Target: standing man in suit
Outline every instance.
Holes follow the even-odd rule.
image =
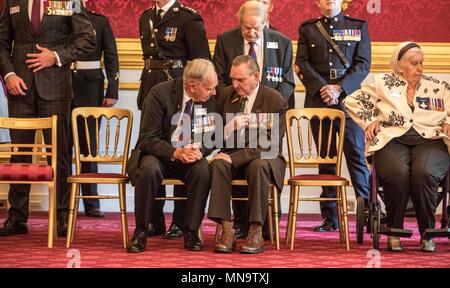
[[[83,7],[78,1],[52,1],[46,2],[49,6],[44,10],[44,1],[38,0],[19,1],[13,0],[4,0],[0,16],[0,73],[5,79],[8,92],[8,104],[10,117],[20,117],[24,118],[58,116],[58,125],[57,129],[58,137],[57,145],[58,149],[57,170],[57,230],[58,236],[66,236],[69,198],[67,179],[70,169],[71,162],[68,154],[70,105],[73,94],[70,63],[93,52],[96,46],[96,42],[92,25]],[[0,230],[0,235],[27,234],[27,227],[30,185],[11,185],[9,193],[9,202],[11,206],[8,219]],[[34,133],[12,130],[11,135],[12,143],[34,143]],[[12,157],[11,162],[31,162],[31,157]],[[47,131],[44,135],[45,143],[51,143],[51,136]],[[71,5],[75,2],[75,8]]]
[[[280,192],[283,187],[286,163],[282,153],[283,138],[286,131],[285,114],[288,108],[286,100],[275,90],[262,84],[260,80],[260,69],[254,58],[248,55],[240,55],[233,60],[230,75],[233,84],[222,90],[218,100],[217,111],[227,122],[224,126],[224,138],[225,148],[215,156],[210,166],[211,174],[211,195],[209,204],[208,217],[212,220],[223,225],[223,232],[219,241],[215,247],[215,252],[224,253],[231,253],[235,246],[235,235],[231,218],[231,211],[230,202],[232,194],[232,187],[231,183],[234,178],[245,178],[248,183],[248,199],[249,212],[248,221],[250,225],[245,244],[241,247],[240,252],[252,254],[264,252],[264,241],[262,233],[262,227],[266,219],[270,184],[274,182]],[[252,130],[250,113],[255,113],[259,119],[270,118],[277,119],[273,124],[265,127],[270,141],[271,147],[262,147],[258,137],[253,137],[255,131],[261,136],[259,129]],[[261,127],[262,121],[253,123]],[[270,148],[270,155],[265,154]]]
[[[210,59],[210,52],[203,20],[201,16],[192,8],[185,6],[174,0],[153,0],[156,5],[143,13],[139,21],[141,45],[143,50],[144,66],[141,77],[141,82],[137,102],[138,108],[141,109],[145,99],[156,84],[183,76],[184,68],[188,61],[198,58]],[[163,210],[164,201],[158,201],[153,213],[149,230],[149,236],[160,235],[167,239],[181,237],[185,205],[184,201],[176,201],[171,225],[166,234]],[[182,196],[186,193],[184,187],[178,186],[174,188],[174,196]],[[165,196],[165,189],[162,185],[159,196]]]
[[[371,45],[366,21],[342,15],[342,0],[315,0],[324,15],[320,18],[308,20],[302,23],[299,29],[299,36],[296,63],[299,69],[299,77],[306,88],[306,94],[304,107],[311,108],[331,108],[346,111],[342,104],[343,99],[359,88],[361,83],[369,73],[371,62]],[[346,119],[344,152],[350,176],[356,195],[364,198],[366,203],[369,196],[369,172],[365,160],[364,152],[365,148],[365,139],[364,132],[347,114]],[[338,226],[336,203],[322,201],[320,205],[323,219],[322,225],[315,227],[314,231],[321,232],[335,230]],[[335,167],[331,165],[319,165],[319,174],[335,174]],[[322,187],[322,197],[335,197],[336,191],[333,187]],[[311,122],[314,136],[317,143],[319,127],[319,122]],[[333,48],[331,41],[337,44],[338,49]],[[323,139],[327,139],[328,135],[322,135]],[[337,130],[340,123],[335,123]],[[324,127],[323,132],[329,129]],[[323,140],[325,146],[327,141]]]
[[[193,141],[198,139],[194,132],[199,129],[200,137],[209,128],[213,128],[213,122],[207,114],[215,111],[215,100],[213,96],[218,82],[216,73],[213,65],[209,60],[201,59],[195,59],[187,64],[182,78],[178,78],[157,85],[150,91],[150,95],[145,99],[142,112],[139,138],[131,158],[136,160],[135,168],[127,167],[127,172],[135,186],[135,212],[136,226],[133,238],[127,248],[128,252],[143,252],[146,247],[149,217],[153,209],[160,185],[164,177],[170,177],[180,179],[186,183],[187,199],[186,211],[183,218],[184,242],[185,249],[193,251],[203,251],[203,244],[197,233],[202,221],[210,186],[210,177],[208,161],[204,158],[213,150],[207,148],[203,142]],[[194,123],[204,123],[199,125]]]
[[[111,107],[115,105],[118,99],[119,83],[119,65],[117,48],[115,38],[108,20],[105,16],[87,10],[87,14],[94,28],[97,45],[97,49],[89,55],[80,59],[72,64],[72,75],[74,94],[72,101],[72,110],[78,107]],[[86,216],[98,218],[103,218],[104,214],[100,209],[100,204],[99,199],[83,199],[83,202]],[[79,121],[79,137],[81,153],[88,154],[87,142],[84,131],[84,121]],[[96,138],[95,123],[94,119],[88,119],[88,124],[90,137],[91,151],[96,151]],[[98,196],[97,184],[81,184],[81,190],[84,196]],[[84,162],[81,166],[82,173],[95,173],[99,170],[96,162],[88,163]],[[108,80],[106,94],[104,91],[104,75],[101,66],[101,60],[103,54],[106,75]],[[73,137],[70,137],[69,156],[72,158]],[[83,5],[86,7],[87,0],[83,0]]]
[[[219,91],[225,87],[232,84],[232,80],[230,76],[230,71],[233,59],[239,55],[250,55],[255,58],[260,68],[259,74],[261,83],[276,90],[288,101],[294,96],[295,83],[293,69],[293,61],[292,42],[288,37],[276,31],[265,27],[267,12],[263,4],[256,1],[247,1],[240,8],[237,14],[240,22],[240,27],[233,29],[218,36],[214,56],[214,62],[219,79]],[[235,213],[235,226],[238,239],[245,237],[248,229],[248,206],[246,202],[233,202],[233,209]],[[235,196],[243,195],[247,195],[247,187],[233,187],[233,192]]]

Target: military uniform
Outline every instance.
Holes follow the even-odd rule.
[[[168,80],[168,74],[173,78],[182,76],[183,69],[187,62],[196,58],[201,58],[210,59],[210,52],[203,20],[201,16],[194,10],[175,1],[160,21],[157,20],[156,7],[153,7],[145,11],[140,18],[140,36],[143,53],[144,63],[144,67],[141,77],[141,83],[137,103],[140,110],[145,98],[152,87],[161,82]],[[153,38],[151,29],[152,29],[156,38]],[[166,73],[162,68],[167,68]]]
[[[72,64],[72,76],[74,95],[72,102],[72,109],[77,107],[96,106],[101,106],[104,98],[118,99],[119,81],[119,65],[117,48],[115,38],[108,20],[105,16],[92,12],[87,12],[88,16],[94,28],[96,37],[97,47],[95,51],[86,57]],[[78,122],[80,134],[79,135],[81,153],[87,153],[87,144],[84,130],[84,123]],[[82,193],[86,196],[97,196],[97,185],[93,184],[82,184]],[[92,118],[89,124],[91,151],[96,151],[95,122]],[[86,211],[92,211],[100,208],[99,199],[83,199]],[[97,163],[83,163],[81,167],[82,173],[97,173]],[[100,62],[103,55],[106,74],[108,82],[106,93],[104,93],[104,77]],[[69,153],[72,154],[73,138],[71,137],[71,144]]]
[[[157,84],[173,78],[181,77],[183,73],[183,69],[188,61],[197,58],[211,59],[208,41],[202,17],[193,9],[182,5],[176,0],[173,5],[168,9],[160,20],[158,20],[157,7],[155,6],[145,11],[140,18],[140,39],[143,52],[144,66],[141,77],[141,82],[137,102],[138,108],[141,109],[145,99],[153,87]],[[151,222],[153,226],[153,231],[149,231],[149,235],[157,235],[162,234],[165,229],[163,210],[164,201],[157,201],[153,210]],[[185,205],[184,201],[175,201],[175,206],[172,223],[182,228],[184,221],[184,215]],[[182,196],[185,192],[185,188],[177,185],[174,189],[174,196]],[[162,186],[158,196],[165,196],[164,186]]]
[[[341,13],[329,19],[324,16],[318,19],[307,20],[300,25],[296,64],[299,69],[299,77],[306,89],[306,94],[304,106],[308,108],[331,108],[343,110],[342,101],[345,97],[360,88],[361,83],[369,73],[371,62],[371,45],[366,21],[345,16]],[[344,150],[351,179],[356,195],[368,200],[368,182],[369,172],[365,162],[364,151],[365,140],[364,131],[347,115],[346,120]],[[342,90],[339,99],[339,104],[328,106],[321,100],[320,89],[327,84],[339,84]],[[323,218],[332,220],[336,229],[337,225],[336,203],[321,202],[321,209]],[[347,68],[343,61],[321,33],[316,25],[319,20],[326,31],[336,43],[348,61],[349,66]],[[324,174],[334,174],[335,167],[320,164],[319,173]],[[334,197],[336,189],[328,187],[323,187],[322,197]],[[319,130],[318,123],[312,123],[316,142]],[[339,124],[335,123],[337,130]],[[327,131],[324,126],[323,131]],[[326,151],[326,148],[321,150]]]

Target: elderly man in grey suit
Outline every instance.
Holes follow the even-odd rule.
[[[257,62],[259,66],[259,79],[262,85],[270,87],[278,91],[288,102],[293,103],[291,97],[294,97],[295,84],[293,70],[293,52],[291,40],[286,36],[272,29],[265,27],[267,12],[265,6],[258,1],[247,1],[240,8],[237,14],[240,22],[240,27],[233,29],[218,36],[213,59],[219,79],[219,84],[218,88],[219,92],[225,87],[232,84],[230,73],[233,59],[237,56],[243,54],[252,56]],[[235,215],[235,225],[237,238],[244,238],[248,229],[247,216],[247,204],[244,202],[236,202],[232,204]],[[247,187],[233,187],[233,193],[237,196],[247,194]]]
[[[4,0],[0,16],[0,74],[4,77],[8,92],[8,105],[10,117],[19,117],[24,118],[58,116],[57,131],[58,135],[57,176],[57,192],[58,236],[65,236],[67,231],[68,193],[67,178],[71,161],[68,155],[68,134],[69,128],[70,106],[72,95],[72,85],[70,67],[70,63],[93,52],[97,46],[92,25],[89,20],[84,9],[77,0],[67,1],[48,1],[48,7],[44,8],[44,1],[38,0]],[[11,205],[8,218],[0,232],[0,236],[5,236],[17,234],[24,234],[28,232],[27,226],[30,185],[11,185],[9,193],[9,201]],[[13,143],[34,143],[34,133],[12,130],[11,139]],[[31,162],[31,157],[12,157],[11,162]],[[44,138],[46,143],[51,143],[51,135],[45,131]]]

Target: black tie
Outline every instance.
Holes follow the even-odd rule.
[[[156,19],[156,23],[159,24],[161,22],[162,18],[162,14],[164,11],[163,9],[159,9],[157,12]]]

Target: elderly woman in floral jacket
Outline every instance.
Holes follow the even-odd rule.
[[[409,197],[412,199],[420,232],[422,236],[427,228],[434,228],[435,222],[434,214],[437,206],[437,192],[439,184],[445,176],[450,163],[450,158],[448,149],[450,132],[450,84],[422,74],[422,68],[424,53],[417,43],[403,42],[394,50],[390,64],[393,73],[377,75],[374,82],[348,96],[344,103],[349,115],[365,130],[366,140],[366,152],[374,155],[374,164],[380,179],[385,195],[385,202],[387,214],[387,225],[392,228],[403,228],[404,215]],[[388,251],[403,251],[399,237],[388,237]],[[421,250],[425,252],[435,252],[436,246],[432,239],[421,238]]]

